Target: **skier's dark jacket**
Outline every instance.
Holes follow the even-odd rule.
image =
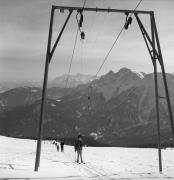
[[[77,139],[75,142],[74,149],[75,147],[75,151],[79,151],[82,150],[83,144],[83,143],[81,139]]]

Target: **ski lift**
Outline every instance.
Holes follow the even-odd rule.
[[[64,9],[62,7],[60,10],[60,13],[64,13]]]
[[[81,40],[84,40],[85,38],[85,33],[82,31],[80,35],[81,35]]]
[[[126,14],[126,23],[125,21],[124,29],[126,29],[127,30],[129,26],[132,22],[132,17],[128,17],[129,13],[128,12],[124,13]]]
[[[78,24],[79,31],[82,33],[80,33],[81,39],[82,40],[86,39],[85,38],[85,34],[84,31],[81,30],[83,22],[83,12],[84,11],[81,10],[77,11],[76,19]],[[80,15],[79,19],[78,20],[78,15]]]
[[[83,11],[82,10],[78,10],[77,13],[76,18],[78,25],[80,31],[81,26],[82,28],[83,20]],[[80,15],[79,19],[78,20],[78,15]]]
[[[89,93],[87,98],[89,102],[89,105],[91,105],[91,101],[92,89],[92,85],[89,85]]]
[[[88,98],[89,101],[91,99],[89,95]]]
[[[82,26],[83,20],[83,13],[84,12],[80,11],[80,17],[79,24],[79,28],[83,27]]]

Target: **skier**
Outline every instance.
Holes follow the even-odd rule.
[[[61,148],[61,152],[64,152],[64,141],[62,140],[60,144]]]
[[[82,138],[81,134],[79,134],[76,141],[75,142],[74,149],[75,147],[75,153],[77,150],[77,161],[75,162],[80,163],[79,161],[79,157],[80,155],[81,163],[83,163],[82,155],[82,151],[83,145]]]
[[[53,143],[56,147],[56,148],[59,153],[59,145],[57,141],[54,141]]]

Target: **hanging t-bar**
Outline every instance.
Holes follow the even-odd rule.
[[[153,11],[149,11],[133,10],[123,10],[119,9],[103,8],[97,8],[99,7],[93,8],[89,8],[85,7],[87,8],[77,7],[61,6],[57,6],[53,5],[52,7],[55,9],[60,9],[61,13],[62,12],[65,10],[73,10],[71,11],[75,10],[77,11],[81,10],[86,11],[103,12],[107,12],[110,13],[110,12],[114,13],[112,12],[121,13],[125,13],[123,14],[127,13],[131,13],[144,14],[149,14]]]

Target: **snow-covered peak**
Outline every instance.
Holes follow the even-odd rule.
[[[119,75],[124,75],[128,76],[131,75],[135,76],[136,74],[139,78],[143,79],[146,74],[143,72],[137,72],[132,70],[125,67],[121,68],[118,72]]]
[[[131,70],[125,67],[122,68],[117,72],[121,74],[129,73],[133,72]]]
[[[114,75],[114,72],[111,70],[105,75],[110,76]]]
[[[144,78],[146,74],[144,72],[140,72],[132,71],[136,74],[142,79]]]
[[[55,79],[50,82],[49,83],[49,87],[55,87],[53,86],[59,87],[63,87],[64,89],[67,80],[67,76],[68,77],[68,87],[75,87],[81,84],[85,84],[90,82],[90,81],[94,79],[94,76],[90,75],[87,75],[78,73],[78,74],[73,75],[69,75],[69,78],[68,75],[66,74],[65,74],[55,78]]]

